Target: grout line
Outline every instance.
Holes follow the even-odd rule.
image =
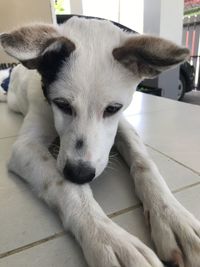
[[[107,215],[108,217],[112,219],[113,218],[118,217],[116,216],[122,215],[129,212],[141,207],[142,207],[142,203],[139,203],[137,204],[124,209],[118,211]],[[194,187],[200,185],[200,181],[198,182],[197,182],[193,184],[182,187],[178,189],[173,190],[169,190],[174,194],[177,194],[178,193]]]
[[[6,139],[17,137],[19,135],[16,135],[12,136],[0,137],[0,141]]]
[[[52,240],[56,239],[65,235],[65,231],[62,231],[53,235],[37,241],[31,243],[15,249],[9,251],[4,253],[0,254],[0,259],[3,258],[13,255],[34,247],[45,243]],[[142,208],[142,204],[140,203],[137,204],[123,209],[107,215],[110,219],[116,218],[118,216],[125,214],[138,208]],[[173,194],[175,194],[190,188],[200,185],[200,181],[190,185],[171,191]]]
[[[110,219],[111,217],[111,219],[123,214],[128,213],[128,212],[136,209],[143,206],[141,205],[143,204],[139,203],[135,205],[129,207],[115,212],[107,215]]]
[[[0,254],[0,259],[5,258],[14,254],[16,254],[24,251],[34,247],[45,243],[52,240],[56,239],[65,235],[65,232],[63,231],[60,232],[55,234],[47,237],[43,239],[33,242],[15,249],[5,252]],[[107,216],[112,219],[113,218],[126,213],[135,209],[136,209],[143,206],[139,203],[135,205],[134,205],[116,212],[107,215]]]
[[[3,258],[10,256],[14,254],[19,253],[26,250],[39,245],[43,244],[47,242],[58,238],[65,235],[65,232],[63,231],[60,232],[53,235],[37,241],[31,243],[15,249],[9,251],[4,253],[0,254],[0,259]],[[125,214],[138,208],[142,207],[142,204],[140,203],[137,204],[123,209],[107,215],[110,219],[114,218],[121,215]],[[155,148],[147,144],[144,144],[148,147],[157,152],[161,154],[180,165],[188,169],[193,172],[199,176],[200,176],[200,173],[185,165],[171,157]],[[192,188],[198,185],[200,185],[200,181],[193,184],[185,186],[181,188],[171,191],[174,194],[181,192],[187,189]],[[2,139],[15,137],[17,136],[9,136],[11,137],[0,138],[0,140]]]
[[[3,258],[7,257],[12,255],[26,250],[31,248],[42,244],[47,242],[51,240],[53,240],[62,236],[64,236],[65,232],[63,231],[61,232],[60,232],[48,237],[31,243],[15,249],[9,251],[4,253],[0,254],[0,259]]]
[[[145,143],[145,147],[146,146],[159,153],[171,160],[184,167],[188,169],[199,176],[200,176],[200,172],[199,172],[184,164],[168,155],[162,152],[148,144]]]
[[[184,191],[184,190],[192,188],[196,186],[200,185],[200,181],[195,183],[194,183],[183,187],[172,191],[173,195],[174,194]]]

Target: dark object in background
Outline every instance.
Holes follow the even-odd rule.
[[[0,85],[5,92],[9,91],[8,90],[10,80],[10,76],[12,71],[12,68],[10,68],[8,72],[8,77],[7,77],[2,81]]]
[[[149,94],[157,96],[162,96],[162,90],[161,88],[157,88],[145,85],[143,85],[142,83],[138,85],[137,90],[138,91],[140,92]]]
[[[180,65],[179,88],[179,91],[178,100],[182,100],[184,96],[185,93],[192,91],[195,87],[194,83],[195,75],[195,70],[194,66],[193,66],[187,61]]]
[[[15,67],[18,63],[0,63],[0,70],[5,70],[6,69]]]
[[[187,61],[180,65],[179,83],[178,94],[177,100],[181,101],[184,97],[184,94],[193,90],[194,89],[195,69],[195,68]],[[141,82],[138,86],[137,91],[154,95],[158,96],[162,96],[162,89],[157,87],[157,78],[153,79],[147,79]]]

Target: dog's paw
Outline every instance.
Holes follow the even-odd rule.
[[[163,267],[163,265],[154,252],[145,245],[137,238],[131,235],[127,232],[112,222],[107,223],[101,222],[101,224],[96,227],[91,232],[88,228],[88,232],[82,240],[82,245],[83,251],[88,263],[92,267],[155,267]]]
[[[166,266],[175,267],[200,267],[200,222],[196,220],[194,216],[191,214],[177,202],[174,199],[171,204],[167,205],[163,205],[161,209],[157,210],[150,210],[147,216],[151,230],[151,235],[155,245],[158,256],[162,259]]]

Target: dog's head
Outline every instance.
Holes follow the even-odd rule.
[[[137,85],[144,78],[152,78],[164,70],[168,69],[185,60],[188,55],[188,50],[160,38],[142,35],[134,35],[123,31],[108,21],[88,20],[74,17],[61,26],[37,25],[24,27],[7,34],[0,35],[1,43],[6,52],[18,59],[29,69],[35,69],[40,73],[42,80],[42,89],[52,107],[56,129],[60,137],[60,149],[57,161],[59,169],[72,181],[78,183],[84,183],[90,181],[101,173],[107,165],[110,150],[114,142],[120,116],[130,103]]]

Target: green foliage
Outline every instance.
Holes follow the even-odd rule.
[[[196,7],[185,11],[184,14],[185,18],[186,16],[190,16],[199,15],[200,13],[200,7]]]
[[[56,1],[55,1],[54,5],[56,12],[56,14],[63,14],[65,10],[64,7],[64,0],[58,0]]]

